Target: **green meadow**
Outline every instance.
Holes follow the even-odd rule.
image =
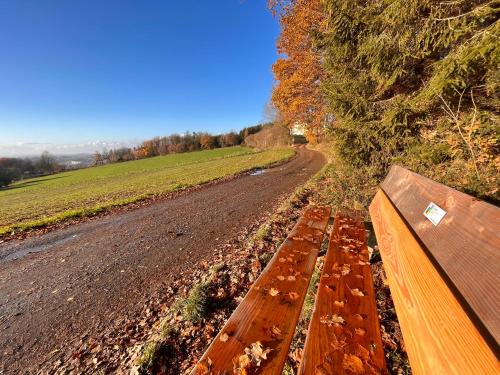
[[[172,192],[232,175],[255,168],[262,167],[284,160],[292,156],[294,151],[289,148],[261,151],[239,146],[233,147],[163,156],[121,163],[111,164],[61,173],[43,177],[23,180],[0,191],[0,235],[29,229],[64,220],[68,218],[92,215],[111,207],[120,206],[147,198]]]

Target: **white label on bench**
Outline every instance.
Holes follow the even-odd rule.
[[[437,226],[445,215],[446,215],[446,211],[445,211],[437,205],[435,203],[431,202],[427,207],[424,212],[424,216],[430,220],[435,226]]]

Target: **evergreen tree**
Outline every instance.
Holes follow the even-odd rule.
[[[318,27],[310,27],[309,34],[320,49],[323,73],[321,83],[322,94],[326,101],[326,112],[329,117],[327,133],[331,136],[335,151],[341,161],[360,173],[369,174],[379,182],[392,164],[399,163],[432,178],[483,197],[498,198],[497,178],[500,167],[499,84],[500,46],[499,1],[460,0],[449,2],[438,0],[379,0],[371,1],[323,0],[323,10],[326,21],[325,31],[318,33]],[[280,1],[286,12],[281,16],[286,18],[290,7],[298,11],[305,8],[303,2],[307,1],[315,8],[316,0]],[[280,81],[276,87],[277,92],[285,87]]]

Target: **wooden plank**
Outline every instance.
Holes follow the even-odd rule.
[[[314,309],[309,327],[299,374],[387,374],[371,272],[367,244],[367,237],[361,212],[343,210],[337,212],[323,269],[318,288]]]
[[[400,214],[412,228],[432,257],[439,265],[448,280],[453,284],[460,299],[476,315],[475,320],[478,327],[497,350],[500,339],[500,294],[498,290],[500,283],[500,209],[494,206],[433,181],[398,166],[394,166],[381,186]],[[422,214],[430,202],[434,202],[448,213],[436,227]]]
[[[275,255],[216,337],[191,374],[219,374],[246,373],[281,374],[300,314],[303,303],[330,215],[330,207],[309,207]],[[245,367],[249,359],[254,359],[253,365]],[[255,363],[258,358],[262,359],[260,364]],[[267,348],[271,351],[266,353]]]
[[[370,212],[387,276],[411,365],[414,374],[500,374],[500,368],[496,356],[469,317],[438,271],[383,191],[379,191],[370,207]]]

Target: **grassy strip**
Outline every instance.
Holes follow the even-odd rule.
[[[35,186],[21,189],[19,193],[13,193],[8,190],[0,191],[0,201],[3,206],[0,213],[4,220],[14,220],[14,222],[0,227],[0,237],[49,225],[71,219],[92,216],[113,208],[123,206],[217,180],[249,171],[253,169],[267,167],[290,159],[294,154],[293,150],[285,149],[257,152],[250,152],[245,149],[224,155],[219,152],[210,161],[204,152],[197,153],[198,161],[192,156],[188,159],[184,156],[179,156],[177,161],[173,160],[177,155],[142,160],[119,164],[110,168],[106,166],[62,174],[70,179],[63,182],[41,179],[43,187]],[[16,222],[16,217],[31,217],[32,220]],[[42,217],[39,212],[48,212]],[[94,199],[99,203],[91,204]],[[161,166],[163,161],[167,166]]]
[[[115,207],[119,207],[138,202],[150,198],[153,194],[146,194],[144,195],[115,201],[89,208],[75,209],[68,210],[53,216],[46,217],[42,219],[24,222],[3,227],[0,228],[0,237],[7,235],[12,235],[21,232],[43,227],[71,219],[93,216]]]

